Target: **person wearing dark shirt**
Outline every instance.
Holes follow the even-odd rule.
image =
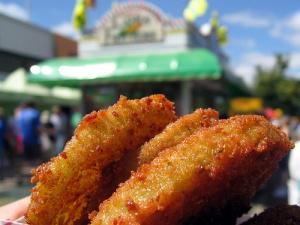
[[[50,117],[50,121],[53,125],[54,126],[55,138],[55,148],[53,154],[53,156],[55,156],[62,152],[67,139],[68,119],[66,115],[63,111],[61,107],[57,106],[55,106],[52,111],[53,111],[52,115]]]
[[[39,145],[40,144],[39,137],[39,132],[40,114],[35,108],[33,103],[29,103],[25,104],[23,109],[21,110],[19,114],[17,124],[18,122],[18,127],[22,140],[24,148],[24,153],[26,158],[30,159],[34,159],[38,157],[39,157],[40,152]]]
[[[3,173],[4,162],[5,152],[5,147],[6,129],[6,124],[4,116],[3,110],[4,109],[0,108],[0,179],[3,179],[4,174]]]
[[[3,114],[3,110],[4,109],[0,108],[0,146],[1,150],[4,149],[5,144],[6,128],[6,122]]]

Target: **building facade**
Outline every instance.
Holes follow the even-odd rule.
[[[105,107],[116,101],[121,94],[132,98],[136,98],[156,93],[162,93],[175,102],[176,102],[178,114],[185,114],[198,107],[212,107],[219,108],[218,104],[223,105],[226,94],[223,75],[227,67],[227,58],[219,44],[214,30],[204,36],[195,24],[189,23],[182,19],[177,19],[169,17],[157,7],[145,1],[136,2],[129,1],[127,2],[115,2],[107,13],[100,18],[94,29],[84,32],[78,44],[78,57],[74,58],[48,60],[32,67],[29,79],[33,82],[50,85],[80,86],[83,91],[82,107],[85,112]]]
[[[165,54],[181,52],[197,49],[207,49],[215,54],[224,68],[227,63],[227,58],[220,47],[214,32],[206,36],[202,35],[195,24],[186,22],[183,18],[176,19],[169,17],[157,7],[147,2],[130,2],[124,3],[114,2],[112,7],[98,22],[95,28],[88,34],[84,35],[82,39],[79,43],[79,48],[78,53],[80,57],[97,57],[101,56],[105,57],[113,55],[130,55]],[[93,97],[107,95],[117,96],[122,93],[131,96],[150,94],[157,92],[161,92],[167,94],[169,98],[176,100],[179,106],[178,113],[183,114],[190,112],[192,108],[202,105],[209,105],[212,101],[207,102],[207,98],[193,98],[193,96],[197,96],[212,92],[221,88],[218,82],[206,80],[206,81],[195,79],[194,82],[191,78],[190,80],[180,80],[164,82],[153,82],[130,84],[125,83],[116,85],[106,85],[100,89],[101,84],[94,86],[94,88],[86,87],[85,90],[86,95],[85,105]],[[114,94],[117,88],[117,95]],[[94,108],[87,105],[87,108]],[[98,104],[102,101],[98,100]]]
[[[47,59],[60,56],[73,56],[77,55],[77,42],[69,38],[63,37],[48,30],[14,18],[5,15],[0,13],[0,79],[4,79],[7,75],[18,68],[22,68],[29,69],[32,65],[44,60]]]
[[[195,48],[205,48],[209,49],[221,57],[225,59],[225,56],[220,48],[215,35],[202,36],[198,29],[193,23],[188,23],[182,18],[176,19],[168,16],[157,7],[147,2],[130,2],[124,3],[114,2],[112,6],[111,10],[106,13],[98,22],[95,28],[87,34],[83,35],[79,43],[78,55],[81,57],[104,56],[120,54],[131,54],[162,53],[177,52]]]

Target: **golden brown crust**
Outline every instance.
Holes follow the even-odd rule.
[[[32,182],[37,182],[35,188],[33,188],[31,202],[26,217],[26,221],[32,225],[42,225],[73,224],[87,214],[86,209],[90,201],[98,198],[97,194],[101,189],[105,179],[101,179],[104,168],[117,161],[128,151],[133,151],[141,146],[145,142],[161,131],[164,127],[175,119],[173,104],[166,99],[163,95],[155,95],[138,100],[128,100],[121,96],[119,102],[105,110],[94,112],[84,117],[74,134],[71,140],[66,145],[63,153],[53,159],[48,163],[40,166],[33,173]]]
[[[200,128],[213,126],[213,125],[217,124],[218,118],[219,117],[218,112],[212,109],[199,109],[188,115],[182,117],[177,120],[173,123],[169,124],[162,132],[143,145],[139,154],[139,163],[140,165],[151,162],[160,152],[167,148],[172,147],[180,143],[186,138],[191,135]]]
[[[90,225],[107,225],[118,224],[127,225],[132,224],[155,225],[177,225],[188,217],[201,213],[205,207],[224,206],[228,201],[236,199],[247,201],[270,175],[280,159],[286,155],[293,145],[283,133],[272,125],[261,116],[238,116],[230,119],[221,121],[215,126],[201,129],[177,145],[163,151],[149,164],[142,165],[132,177],[126,182],[107,200],[100,205],[99,212],[92,221]]]

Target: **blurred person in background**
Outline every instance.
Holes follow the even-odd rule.
[[[67,139],[68,131],[68,118],[64,112],[63,112],[62,108],[58,106],[54,106],[52,110],[52,114],[50,117],[50,121],[53,125],[54,129],[55,141],[55,146],[53,154],[54,156],[59,154],[63,149]]]
[[[18,113],[17,120],[17,125],[21,140],[24,150],[24,154],[26,159],[37,159],[40,155],[40,141],[39,137],[40,119],[40,115],[39,111],[35,108],[35,104],[32,102],[28,102],[23,105]]]
[[[24,107],[24,104],[21,104],[21,105],[16,108],[15,107],[13,118],[11,118],[10,123],[11,130],[13,133],[12,141],[15,137],[15,146],[16,152],[19,156],[20,155],[24,154],[24,148],[23,144],[22,135],[19,127],[18,120],[19,122],[20,113]]]
[[[299,118],[294,116],[294,117],[291,118],[290,126],[291,136],[292,140],[300,140],[300,125]]]
[[[291,137],[290,126],[290,118],[287,116],[282,116],[280,119],[280,124],[279,128],[290,138]]]
[[[44,161],[48,161],[49,159],[52,155],[55,148],[55,135],[54,126],[50,120],[50,113],[48,110],[44,110],[41,114],[41,121],[40,119],[41,125],[41,136],[40,134],[41,143],[42,157]]]
[[[297,140],[295,144],[295,148],[291,151],[289,159],[289,163],[288,163],[290,178],[288,182],[288,203],[291,205],[296,205],[294,204],[300,205],[300,140]]]
[[[268,207],[277,202],[277,204],[286,202],[288,197],[288,189],[287,185],[289,177],[288,166],[288,157],[284,157],[280,162],[277,170],[274,171],[273,174],[269,180],[264,186],[261,192],[261,196],[263,199],[263,203]],[[263,114],[272,124],[280,129],[290,137],[292,136],[291,129],[291,120],[290,116],[286,115],[281,109],[266,108]]]
[[[78,108],[74,108],[73,112],[71,116],[71,123],[72,131],[74,131],[81,120],[82,118],[82,114]]]
[[[2,180],[4,177],[3,170],[4,166],[5,154],[5,148],[6,130],[6,123],[4,115],[4,111],[3,108],[0,108],[0,179]]]
[[[18,132],[15,114],[14,113],[12,114],[8,114],[5,120],[6,121],[5,126],[6,124],[6,131],[5,144],[6,156],[9,161],[9,165],[14,167],[16,162],[17,156],[20,156],[23,152],[21,146],[23,145],[19,143],[21,139],[22,138],[18,138],[18,134],[21,132]]]

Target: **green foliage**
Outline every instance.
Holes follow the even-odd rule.
[[[288,58],[281,55],[276,55],[276,62],[272,69],[262,69],[261,67],[257,67],[256,72],[257,72],[255,90],[256,95],[264,100],[265,106],[271,106],[269,107],[279,108],[283,109],[285,113],[292,115],[300,115],[300,84],[298,80],[286,76],[286,71],[288,67]]]

